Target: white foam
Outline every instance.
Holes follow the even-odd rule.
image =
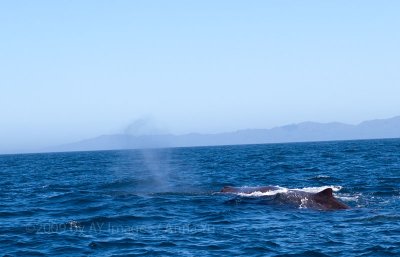
[[[303,209],[307,208],[308,198],[306,197],[301,199],[301,204],[299,206],[300,209]]]
[[[295,190],[304,191],[310,193],[317,193],[329,188],[333,188],[331,189],[335,192],[342,190],[342,186],[336,186],[332,185],[330,186],[313,187],[309,187],[299,188],[292,189],[290,190]]]
[[[358,196],[351,197],[341,196],[336,197],[344,201],[345,201],[349,202],[347,201],[356,201],[358,200]]]
[[[255,197],[270,196],[275,195],[279,193],[287,193],[288,191],[288,189],[286,188],[279,188],[279,189],[266,192],[257,191],[250,193],[238,193],[239,196],[250,197]]]

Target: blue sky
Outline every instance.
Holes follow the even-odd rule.
[[[178,134],[192,132],[211,133],[250,128],[265,128],[308,120],[323,122],[337,121],[355,123],[368,119],[393,117],[400,114],[400,49],[400,2],[396,1],[196,1],[88,1],[2,1],[0,12],[0,152],[24,150],[70,142],[99,135],[122,132],[129,124],[137,119],[149,117],[163,131]]]

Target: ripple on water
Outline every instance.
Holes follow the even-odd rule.
[[[197,256],[399,256],[400,243],[400,192],[398,184],[400,167],[399,140],[362,141],[206,147],[193,148],[159,149],[149,160],[141,151],[109,151],[0,156],[0,227],[0,248],[3,255],[15,256]],[[297,189],[315,193],[331,186],[336,190],[334,196],[354,207],[348,211],[326,212],[307,209],[289,208],[283,205],[265,205],[269,195],[232,196],[216,193],[225,185],[239,186],[279,185],[284,189]],[[163,179],[158,179],[157,172],[163,175]]]

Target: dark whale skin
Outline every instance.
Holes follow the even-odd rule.
[[[289,190],[284,193],[277,193],[275,198],[275,202],[281,204],[295,205],[314,209],[323,210],[339,210],[350,209],[350,207],[336,199],[333,195],[333,191],[332,188],[328,188],[317,193],[312,193],[299,190]],[[264,192],[274,191],[279,189],[279,187],[270,186],[252,187],[235,187],[227,186],[222,188],[220,192],[225,193],[231,193],[235,194],[239,193],[250,194],[254,192],[259,192],[266,193]]]

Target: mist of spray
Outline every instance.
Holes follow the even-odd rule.
[[[195,164],[193,158],[188,157],[185,150],[180,149],[168,148],[169,145],[173,145],[174,142],[168,141],[168,133],[158,127],[152,118],[141,118],[133,122],[122,131],[126,139],[126,144],[135,150],[119,151],[113,166],[113,171],[117,177],[114,183],[118,185],[120,190],[124,192],[139,193],[141,194],[170,192],[177,193],[184,193],[197,191],[193,189],[199,187],[195,186],[200,182],[194,174],[193,169]]]
[[[137,182],[134,188],[138,191],[145,192],[167,192],[173,190],[173,187],[171,181],[171,175],[172,169],[170,165],[170,150],[165,148],[168,144],[165,140],[158,142],[158,135],[165,134],[165,130],[161,130],[160,128],[152,118],[147,117],[136,120],[126,127],[125,131],[125,135],[132,140],[137,140],[139,137],[144,145],[142,149],[136,150],[132,152],[134,156],[131,157],[136,160],[136,164],[132,168],[132,174]],[[161,149],[158,147],[164,147]]]

